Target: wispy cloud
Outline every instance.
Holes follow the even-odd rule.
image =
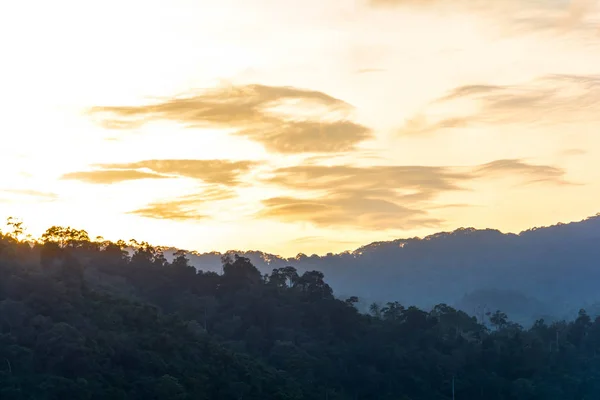
[[[179,221],[194,221],[210,219],[211,217],[209,212],[202,211],[202,208],[207,204],[234,198],[238,195],[228,187],[212,186],[197,194],[187,195],[172,199],[151,203],[144,207],[127,213],[147,218]]]
[[[166,120],[182,123],[193,128],[213,128],[234,130],[234,134],[248,138],[264,145],[267,150],[280,153],[331,152],[352,150],[356,144],[370,138],[372,134],[369,128],[352,121],[349,116],[353,109],[350,104],[321,92],[296,88],[259,85],[249,85],[229,88],[224,87],[197,93],[189,96],[169,99],[153,104],[137,106],[120,106],[94,107],[89,112],[94,115],[104,115],[103,124],[108,128],[124,129],[138,127],[152,120]],[[314,115],[306,116],[307,111]]]
[[[251,171],[258,163],[251,161],[238,161],[214,159],[212,160],[146,160],[128,163],[105,164],[95,165],[98,170],[90,171],[74,172],[63,175],[63,179],[73,179],[95,184],[109,184],[131,180],[151,178],[191,178],[202,182],[203,187],[200,192],[178,197],[153,202],[141,208],[128,212],[130,214],[156,219],[164,219],[180,221],[189,220],[201,220],[211,218],[211,212],[207,209],[209,205],[238,197],[234,187],[242,185],[241,176]]]
[[[155,219],[160,219],[176,221],[198,221],[207,219],[211,216],[200,213],[193,208],[188,208],[188,204],[182,205],[178,204],[178,202],[174,201],[172,202],[168,202],[152,203],[145,207],[127,213],[129,214],[136,215],[141,217]]]
[[[362,190],[367,189],[388,190],[395,188],[427,190],[427,189],[440,190],[453,190],[458,189],[456,182],[471,177],[466,173],[454,172],[449,169],[441,167],[415,166],[386,166],[358,167],[342,165],[338,166],[323,166],[309,165],[284,168],[276,170],[273,177],[269,178],[270,183],[289,187],[319,190],[333,189],[337,191],[352,191],[358,188]]]
[[[240,175],[249,171],[257,163],[250,161],[236,161],[215,159],[217,160],[146,160],[128,163],[104,164],[93,165],[98,170],[66,173],[62,178],[82,181],[90,183],[103,184],[115,183],[129,180],[183,177],[202,180],[207,183],[231,185],[237,184]],[[144,169],[151,172],[142,171]]]
[[[284,222],[291,222],[306,221],[323,226],[355,226],[373,230],[378,229],[407,229],[425,226],[438,226],[442,221],[426,217],[426,212],[402,206],[390,201],[356,194],[334,195],[316,200],[287,197],[279,197],[267,199],[263,202],[264,210],[259,213],[258,217],[275,218]]]
[[[456,117],[450,117],[439,120],[432,120],[425,114],[421,113],[408,119],[399,130],[400,135],[422,135],[432,133],[443,130],[468,127],[471,123],[471,118],[462,116]]]
[[[554,125],[578,122],[597,121],[600,110],[600,76],[553,75],[541,78],[525,84],[500,86],[484,85],[471,85],[458,87],[427,105],[423,112],[410,118],[400,130],[400,134],[422,134],[450,128],[458,128],[470,126],[511,124],[526,125]],[[477,111],[456,115],[456,111],[444,111],[455,102],[459,102],[464,106],[465,102]]]
[[[504,0],[500,1],[480,0],[369,0],[370,5],[377,8],[407,8],[425,10],[430,9],[438,11],[452,11],[463,14],[472,13],[497,21],[506,31],[519,33],[528,32],[547,32],[562,33],[573,30],[586,30],[597,33],[598,27],[595,20],[600,7],[597,0]]]
[[[205,160],[186,159],[180,160],[167,160],[145,160],[131,163],[109,164],[101,164],[97,166],[109,170],[119,169],[128,170],[148,169],[157,174],[198,179],[208,183],[232,185],[237,184],[240,176],[249,170],[258,163],[251,161],[236,161],[219,159]]]
[[[487,164],[470,167],[383,166],[362,167],[348,166],[300,166],[277,169],[266,182],[299,193],[295,196],[279,196],[263,200],[263,210],[259,213],[259,217],[272,218],[287,222],[304,221],[321,226],[351,226],[369,229],[403,229],[438,226],[442,221],[429,215],[427,210],[440,207],[430,203],[444,193],[469,189],[469,183],[477,180],[508,176],[520,181],[530,183],[565,184],[565,171],[557,167],[542,165],[530,164],[522,160],[498,160]]]
[[[544,182],[550,182],[556,184],[573,184],[564,179],[565,170],[555,166],[530,164],[518,159],[505,159],[503,160],[497,160],[480,166],[474,169],[474,173],[483,177],[506,176],[519,176],[525,183]]]
[[[93,184],[111,184],[134,180],[149,179],[159,179],[168,178],[168,177],[160,174],[129,169],[122,169],[106,170],[96,170],[72,172],[62,175],[61,179],[68,180],[75,180]]]
[[[32,200],[38,202],[53,202],[59,199],[59,196],[55,193],[49,192],[45,192],[29,189],[0,189],[0,201],[6,202],[15,201],[23,201]]]

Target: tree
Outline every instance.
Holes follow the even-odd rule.
[[[490,317],[490,323],[494,326],[496,330],[501,329],[507,325],[508,318],[507,315],[499,310],[493,313],[493,314],[489,312],[485,314]]]
[[[132,263],[138,266],[144,265],[158,267],[162,267],[167,264],[166,260],[163,253],[163,248],[159,246],[153,246],[148,243],[144,241],[138,242],[134,240],[130,240],[128,246],[135,248],[135,250],[131,260]]]
[[[353,307],[355,307],[355,304],[359,302],[359,298],[356,296],[351,296],[345,300],[345,303],[350,306]]]
[[[279,288],[291,288],[295,286],[298,281],[299,277],[296,268],[289,266],[277,269],[274,269],[269,277],[268,281],[272,284]]]
[[[329,299],[333,297],[333,292],[330,286],[324,282],[324,274],[319,271],[307,271],[298,279],[296,285],[294,286],[300,289],[302,293],[304,293],[313,298]]]
[[[75,249],[75,248],[86,247],[91,243],[88,233],[84,230],[79,230],[68,227],[52,226],[45,231],[41,238],[44,243],[55,243],[59,248],[64,249],[69,247]]]
[[[379,304],[375,302],[369,306],[369,312],[375,317],[379,319],[381,318],[381,308]]]
[[[8,217],[6,221],[6,226],[9,228],[9,232],[7,236],[17,241],[19,241],[22,237],[25,231],[25,229],[22,221],[17,219],[13,217]]]
[[[224,259],[222,285],[223,290],[230,291],[237,291],[250,288],[250,287],[258,285],[262,282],[262,276],[258,269],[251,263],[249,259],[245,257],[241,257],[236,254],[233,259],[230,257]]]
[[[171,264],[173,267],[182,269],[190,267],[186,252],[183,250],[178,250],[173,253],[174,259]]]
[[[405,309],[400,303],[396,301],[397,302],[388,302],[385,307],[381,308],[381,313],[384,320],[393,321],[402,320]]]

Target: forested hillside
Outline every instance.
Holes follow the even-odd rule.
[[[355,295],[361,299],[359,308],[366,311],[372,302],[398,301],[428,309],[439,303],[443,302],[473,315],[501,308],[509,313],[513,319],[528,327],[539,318],[554,319],[571,318],[583,306],[593,315],[600,315],[600,294],[596,282],[600,281],[600,245],[600,216],[594,216],[579,222],[532,229],[516,234],[504,234],[497,230],[464,228],[452,232],[440,233],[423,238],[410,238],[370,244],[348,252],[323,256],[301,254],[293,258],[284,258],[258,251],[232,252],[248,258],[262,273],[270,273],[271,269],[291,265],[301,272],[316,270],[323,272],[337,294],[344,297]],[[220,271],[220,253],[199,254],[188,254],[191,263],[200,269]]]
[[[372,306],[368,315],[357,312],[357,298],[337,299],[321,271],[298,272],[294,267],[282,267],[262,275],[247,258],[234,256],[223,259],[222,273],[197,271],[182,252],[175,253],[169,263],[161,250],[146,243],[91,240],[85,231],[52,226],[39,240],[19,241],[23,234],[20,224],[13,221],[0,237],[0,399],[233,399],[419,400],[451,399],[454,385],[455,399],[596,399],[600,397],[600,319],[592,320],[583,309],[569,322],[537,322],[529,329],[523,329],[500,311],[489,312],[484,326],[474,318],[443,304],[424,310],[396,302]],[[131,256],[125,249],[136,248]]]

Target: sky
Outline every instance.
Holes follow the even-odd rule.
[[[113,240],[130,238],[197,251],[257,249],[286,256],[344,251],[375,241],[426,235],[462,227],[493,228],[508,232],[582,219],[600,212],[600,1],[570,0],[219,0],[24,0],[0,3],[0,89],[2,153],[0,157],[0,218],[18,217],[35,237],[53,225],[71,226]]]

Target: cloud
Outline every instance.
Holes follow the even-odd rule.
[[[428,210],[440,209],[440,205],[431,203],[442,194],[448,192],[469,190],[469,183],[482,179],[490,179],[507,176],[529,183],[563,184],[565,171],[552,166],[529,164],[522,160],[498,160],[493,162],[472,167],[383,166],[359,167],[345,165],[341,166],[320,166],[310,165],[281,168],[273,171],[273,175],[266,179],[267,183],[299,193],[295,196],[289,195],[269,198],[262,201],[263,209],[256,216],[264,218],[271,218],[286,222],[308,222],[319,226],[334,227],[354,226],[369,229],[403,229],[438,226],[444,221],[430,216]]]
[[[249,170],[258,163],[251,161],[235,161],[219,159],[205,160],[184,159],[180,160],[157,160],[156,159],[129,163],[111,164],[100,164],[98,166],[107,170],[130,170],[147,169],[153,171],[153,173],[163,175],[174,175],[180,177],[199,179],[207,183],[234,185],[238,183],[239,176],[249,171]]]
[[[363,190],[367,189],[374,190],[388,191],[393,189],[422,190],[455,190],[459,189],[456,182],[470,178],[469,174],[457,172],[441,167],[415,166],[387,166],[357,167],[344,165],[332,166],[306,165],[276,169],[273,176],[267,180],[271,183],[287,187],[317,190],[327,190],[333,188],[338,191],[352,191],[358,189]]]
[[[215,159],[211,160],[146,160],[128,163],[102,164],[93,165],[99,170],[75,172],[64,174],[61,179],[69,179],[98,184],[109,184],[131,180],[182,177],[198,179],[211,184],[217,184],[234,185],[239,183],[238,178],[258,163],[250,161],[236,161]],[[140,171],[144,169],[151,172]]]
[[[409,119],[400,130],[400,134],[423,134],[453,128],[487,125],[528,125],[543,126],[597,121],[600,110],[600,76],[551,75],[520,85],[495,86],[489,85],[471,85],[458,87],[427,105],[424,111]],[[475,112],[459,115],[454,112],[448,113],[447,108],[456,105],[464,107],[466,102],[470,109],[477,108]]]
[[[330,154],[322,155],[316,155],[303,158],[303,165],[336,165],[354,162],[358,160],[363,161],[369,161],[370,165],[376,163],[375,161],[382,161],[384,157],[376,150],[358,150],[351,153]]]
[[[107,116],[101,121],[105,127],[113,129],[128,129],[138,127],[153,120],[167,120],[181,123],[193,128],[212,128],[234,130],[233,134],[248,138],[262,144],[268,150],[281,153],[330,152],[351,150],[354,146],[372,136],[370,129],[350,120],[348,115],[354,110],[350,104],[321,92],[288,87],[268,86],[255,84],[227,88],[223,87],[196,93],[190,96],[173,98],[149,105],[97,107],[90,109],[90,114]],[[314,115],[306,116],[307,112]]]
[[[456,88],[446,95],[437,100],[437,102],[442,102],[452,100],[458,98],[469,96],[473,96],[491,93],[502,89],[501,86],[478,84],[474,85],[467,85]]]
[[[402,135],[420,135],[437,132],[437,131],[442,130],[458,128],[463,128],[469,126],[471,122],[470,118],[462,117],[451,117],[437,121],[430,121],[430,119],[423,114],[418,114],[407,120],[404,125],[398,132]]]
[[[53,202],[58,200],[59,196],[57,194],[49,192],[43,192],[35,190],[27,189],[0,189],[0,194],[7,197],[0,197],[0,202],[6,202],[35,200],[37,202]]]
[[[268,199],[263,202],[264,210],[259,213],[258,217],[275,218],[285,222],[307,221],[322,226],[357,226],[369,229],[408,229],[421,226],[439,226],[440,220],[426,217],[426,212],[408,208],[386,200],[357,195],[333,195],[333,196],[316,200],[311,200],[288,197],[280,197]]]
[[[251,161],[243,161],[221,160],[148,160],[128,163],[108,164],[95,165],[103,170],[76,172],[63,175],[63,179],[75,179],[90,183],[103,184],[109,184],[129,180],[151,178],[166,178],[183,177],[201,180],[204,184],[203,190],[199,193],[153,202],[139,209],[134,210],[127,213],[147,218],[181,221],[199,220],[208,219],[211,215],[208,205],[237,197],[237,193],[231,188],[241,185],[240,176],[247,172],[258,163]]]
[[[597,35],[598,31],[597,21],[593,21],[595,16],[596,18],[599,4],[597,0],[576,0],[555,2],[547,1],[535,1],[529,0],[531,4],[529,8],[531,11],[528,17],[515,18],[514,22],[516,26],[525,30],[552,31],[560,33],[571,31],[586,31],[591,32]]]
[[[235,198],[237,195],[231,188],[216,186],[212,186],[205,188],[201,193],[184,196],[174,199],[150,203],[147,206],[127,213],[147,218],[180,221],[196,221],[210,219],[210,213],[206,212],[201,212],[201,210],[206,204]]]
[[[371,6],[377,8],[408,8],[424,10],[431,9],[437,11],[453,11],[460,14],[471,13],[499,22],[507,33],[512,32],[518,33],[529,32],[547,32],[562,33],[573,30],[586,30],[597,34],[598,28],[593,19],[597,14],[599,1],[595,0],[572,0],[568,1],[536,0],[502,0],[498,1],[482,0],[367,0]]]
[[[367,229],[402,229],[439,226],[443,221],[429,215],[429,211],[440,208],[437,198],[443,193],[470,190],[469,184],[475,180],[508,177],[527,183],[566,184],[565,171],[555,166],[531,164],[519,159],[495,160],[486,164],[470,167],[406,166],[370,166],[336,165],[330,166],[307,164],[278,168],[265,173],[254,185],[265,189],[265,193],[274,188],[284,190],[285,194],[262,199],[262,209],[255,217],[275,219],[286,222],[309,222],[319,226],[358,226]],[[205,185],[201,193],[157,201],[127,213],[148,218],[182,221],[197,221],[211,218],[216,210],[214,204],[237,197],[234,188],[241,185],[241,175],[250,171],[255,162],[220,160],[146,160],[130,163],[101,165],[105,170],[67,174],[72,179],[81,179],[94,183],[105,183],[147,177],[166,177],[181,176],[202,180]]]
[[[370,137],[370,130],[364,126],[348,121],[322,122],[307,121],[288,121],[278,125],[245,131],[243,135],[252,140],[262,143],[268,151],[283,153],[315,153],[352,151],[357,143]]]
[[[112,170],[97,170],[73,172],[62,175],[61,179],[68,180],[76,180],[88,183],[97,184],[112,184],[127,181],[145,179],[154,179],[169,178],[166,176],[154,173],[153,173],[128,169],[116,169]]]
[[[475,173],[485,177],[489,177],[507,175],[517,175],[522,179],[527,176],[526,183],[541,182],[551,182],[557,184],[571,184],[564,179],[565,171],[562,169],[554,166],[530,164],[518,159],[505,159],[503,160],[497,160],[480,166],[475,169]]]
[[[43,192],[35,190],[27,189],[2,189],[0,192],[26,196],[27,196],[50,199],[57,199],[58,195],[54,193],[48,192]]]
[[[209,216],[202,214],[195,210],[178,205],[177,202],[160,202],[158,203],[152,203],[143,208],[129,212],[128,214],[136,215],[141,217],[155,219],[161,219],[177,221],[191,221],[189,220],[197,221],[210,218]]]

